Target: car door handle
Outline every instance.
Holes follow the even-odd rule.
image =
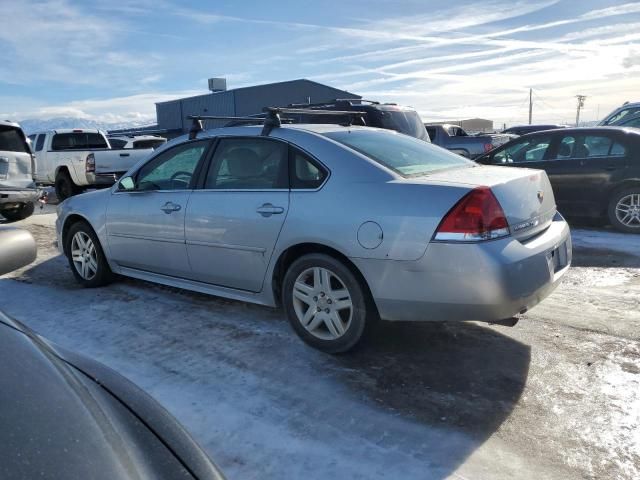
[[[128,153],[120,153],[119,156],[122,157],[127,157],[131,155]]]
[[[181,210],[181,206],[177,204],[175,204],[171,202],[166,202],[164,206],[160,209],[165,212],[163,213],[169,214]]]
[[[259,207],[256,211],[264,217],[268,217],[274,214],[281,214],[284,212],[284,208],[275,206],[270,203],[266,203]]]
[[[607,165],[605,168],[606,171],[614,171],[618,169],[618,167],[614,165]]]

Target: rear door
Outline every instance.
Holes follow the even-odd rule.
[[[260,291],[271,256],[289,208],[288,161],[288,144],[277,139],[262,137],[223,137],[218,141],[213,158],[203,181],[202,188],[193,192],[187,210],[185,233],[188,256],[192,267],[192,278],[202,282],[254,292]]]
[[[128,190],[118,190],[112,194],[107,209],[107,233],[111,259],[121,266],[172,276],[187,278],[190,274],[190,267],[186,251],[184,230],[185,217],[192,188],[200,162],[204,160],[211,140],[197,140],[178,145],[161,153],[139,169],[135,176],[135,188]]]
[[[596,132],[581,134],[571,133],[558,135],[557,140],[553,145],[545,168],[553,185],[558,203],[566,213],[578,216],[596,216],[601,214],[605,211],[608,200],[608,194],[615,178],[620,175],[626,167],[626,150],[613,133]]]
[[[7,189],[22,189],[31,187],[33,182],[32,173],[32,160],[31,151],[26,139],[21,129],[10,125],[0,125],[0,188]]]

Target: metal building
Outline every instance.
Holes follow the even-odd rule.
[[[328,101],[340,98],[348,98],[361,99],[358,95],[305,79],[294,80],[227,90],[225,79],[209,79],[209,87],[212,93],[164,102],[156,103],[157,129],[167,131],[170,136],[176,136],[188,132],[191,122],[185,117],[192,115],[243,116],[261,113],[264,106],[286,106],[293,103],[316,103]],[[205,121],[205,128],[213,128],[224,125],[226,121]]]

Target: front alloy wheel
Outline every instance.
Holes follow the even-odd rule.
[[[339,353],[348,351],[358,343],[364,334],[366,326],[371,325],[376,317],[374,309],[367,300],[366,288],[350,268],[338,259],[325,254],[314,253],[302,256],[292,263],[285,275],[282,287],[282,302],[290,323],[302,340],[315,348],[328,353]]]
[[[91,288],[106,285],[112,280],[113,275],[103,252],[99,241],[91,226],[85,222],[77,222],[71,226],[68,232],[65,236],[65,251],[73,274],[76,279],[82,286]]]
[[[73,236],[71,244],[71,258],[74,266],[78,274],[85,280],[89,281],[94,278],[98,270],[98,261],[96,248],[88,234],[82,231],[79,231]]]

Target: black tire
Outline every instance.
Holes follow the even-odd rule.
[[[608,214],[609,220],[612,226],[619,231],[626,233],[640,233],[640,207],[633,211],[636,212],[632,218],[631,222],[623,223],[624,217],[620,218],[618,217],[622,215],[619,208],[619,203],[624,201],[625,198],[633,195],[637,195],[636,200],[640,197],[640,186],[635,186],[614,193],[610,200],[608,208]],[[637,201],[633,203],[637,206]]]
[[[368,301],[367,291],[358,278],[345,264],[335,258],[325,254],[314,253],[302,256],[292,263],[285,275],[282,288],[282,302],[289,321],[299,337],[309,345],[321,351],[333,354],[346,352],[355,347],[362,338],[366,329],[374,323],[377,314]],[[327,322],[320,323],[315,334],[310,333],[299,318],[294,301],[294,286],[301,275],[305,275],[314,268],[324,269],[332,273],[329,283],[336,282],[343,284],[336,291],[344,286],[348,292],[351,303],[349,319],[343,332],[339,337],[331,339],[317,337],[322,334],[322,328],[326,328],[326,335],[332,336]],[[329,308],[333,308],[340,302],[334,299],[333,307],[325,303],[331,303],[331,294],[326,294],[326,299],[319,311],[321,315],[326,311],[329,317]],[[318,300],[318,295],[310,294],[309,299]],[[345,310],[340,310],[341,319],[345,318]],[[309,305],[308,310],[316,311]],[[313,318],[308,325],[314,323]],[[299,300],[297,305],[302,305]],[[331,315],[335,314],[332,309]]]
[[[22,204],[19,208],[15,209],[8,210],[0,212],[3,217],[10,222],[14,222],[22,220],[27,218],[33,214],[35,209],[35,205],[31,202],[27,202],[29,203]]]
[[[79,189],[74,183],[69,174],[67,170],[60,170],[56,176],[55,183],[55,192],[58,199],[61,202],[70,197],[75,195],[79,193]]]
[[[106,259],[99,240],[92,228],[88,223],[80,221],[71,226],[64,239],[64,248],[70,267],[77,282],[84,287],[89,288],[94,288],[103,286],[108,284],[113,280],[114,276],[110,268]],[[95,248],[95,262],[97,267],[94,275],[90,278],[84,278],[73,260],[72,249],[74,237],[80,232],[89,238]]]

